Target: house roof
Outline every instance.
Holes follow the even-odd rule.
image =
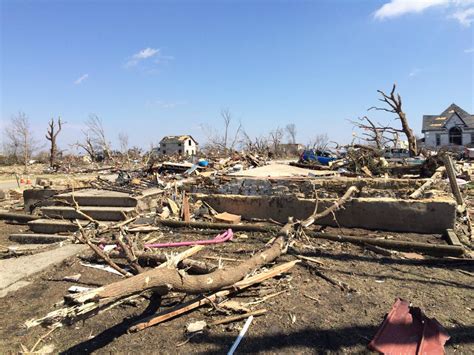
[[[431,131],[443,130],[446,123],[456,114],[464,123],[466,128],[474,128],[474,115],[472,115],[467,112],[454,103],[452,103],[448,108],[438,115],[423,115],[423,121],[422,132]]]
[[[178,136],[166,136],[161,139],[160,144],[165,143],[178,143],[186,141],[187,139],[191,139],[196,143],[194,144],[198,144],[198,142],[190,135],[182,135]]]

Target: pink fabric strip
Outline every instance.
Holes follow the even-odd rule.
[[[149,248],[158,248],[179,247],[186,246],[201,245],[205,245],[222,243],[232,239],[233,237],[233,230],[229,229],[223,233],[218,235],[213,239],[207,240],[189,241],[177,242],[161,243],[145,244],[144,247]]]

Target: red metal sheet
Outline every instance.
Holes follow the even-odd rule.
[[[416,355],[420,354],[444,354],[444,344],[449,338],[449,336],[442,326],[434,319],[427,318],[419,308],[411,307],[409,302],[399,299],[397,299],[389,313],[378,330],[372,341],[369,344],[369,348],[384,354],[412,354]]]

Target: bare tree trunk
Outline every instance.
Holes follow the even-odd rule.
[[[413,156],[417,155],[418,153],[416,138],[413,132],[408,123],[407,117],[402,108],[402,100],[400,94],[395,94],[396,84],[393,84],[392,90],[389,95],[388,95],[381,90],[376,90],[383,96],[379,100],[387,104],[390,108],[371,107],[370,109],[380,110],[397,114],[398,118],[401,122],[402,130],[407,137],[410,155]]]
[[[57,137],[62,128],[62,122],[60,116],[57,121],[57,126],[53,117],[49,123],[49,127],[47,131],[46,138],[48,140],[51,142],[50,147],[50,167],[53,167],[55,164],[57,152]]]

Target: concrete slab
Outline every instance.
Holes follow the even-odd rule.
[[[23,287],[30,283],[24,279],[29,277],[48,268],[50,266],[61,262],[67,258],[87,249],[87,245],[69,244],[56,249],[28,256],[24,256],[17,258],[13,258],[4,260],[0,260],[0,298],[5,297],[8,293]]]
[[[28,222],[28,226],[31,231],[35,233],[53,234],[67,232],[75,232],[78,228],[76,224],[66,220],[42,219],[32,221]],[[88,222],[83,222],[84,225]]]
[[[32,233],[28,234],[24,233],[22,234],[12,234],[9,236],[9,240],[17,243],[24,244],[50,244],[71,239],[67,236],[62,236],[54,234],[40,234]]]
[[[456,205],[454,200],[450,199],[406,200],[390,198],[354,198],[343,206],[345,207],[335,213],[336,223],[332,215],[317,221],[321,225],[337,226],[337,223],[342,227],[403,232],[409,232],[431,234],[442,234],[448,229],[454,229]],[[303,219],[314,213],[315,199],[299,199],[293,196],[251,196],[229,195],[209,195],[195,194],[194,197],[208,203],[218,212],[226,212],[239,215],[244,219],[256,218],[265,219],[274,219],[284,224],[291,215],[297,219]],[[334,200],[320,199],[319,204],[320,211],[330,206]]]
[[[74,192],[74,198],[80,206],[98,206],[121,207],[135,207],[137,204],[137,199],[131,196],[127,193],[113,191],[94,189],[82,189]],[[68,193],[60,194],[56,196],[57,199],[65,201],[72,204],[73,203],[72,194],[71,192]]]
[[[84,206],[80,208],[82,212],[95,219],[101,221],[116,221],[125,220],[126,218],[125,214],[135,211],[135,207],[110,207],[88,206]],[[43,216],[51,218],[74,219],[84,219],[84,217],[76,211],[73,207],[59,206],[49,206],[41,209]]]

